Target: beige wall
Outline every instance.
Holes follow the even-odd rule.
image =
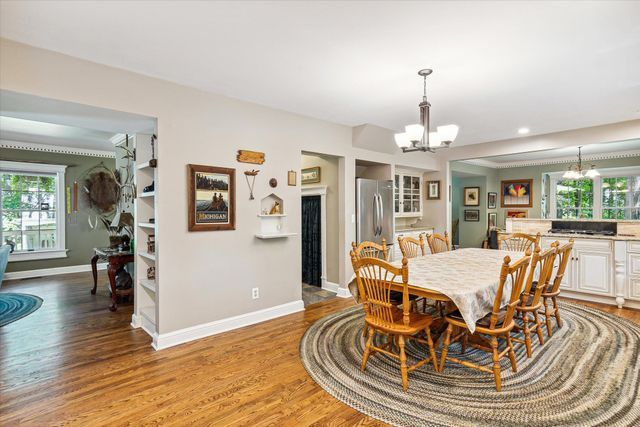
[[[157,119],[158,150],[157,215],[159,314],[157,323],[161,334],[299,300],[301,295],[300,237],[265,241],[256,239],[260,198],[273,192],[284,199],[287,212],[285,229],[300,232],[300,186],[286,186],[287,171],[299,165],[301,151],[339,156],[339,283],[343,288],[352,272],[348,254],[350,242],[355,239],[355,159],[394,164],[400,160],[403,165],[435,170],[439,167],[438,159],[424,152],[404,156],[396,150],[392,154],[372,151],[352,146],[352,128],[225,97],[2,39],[0,45],[0,89],[29,94],[147,116]],[[236,168],[236,231],[187,232],[187,191],[186,166],[190,163]],[[255,182],[256,201],[249,201],[248,188],[241,173],[253,166],[235,162],[237,149],[264,151],[267,157]],[[393,131],[377,129],[359,140],[366,147],[393,141]],[[255,287],[260,287],[260,299],[252,300],[250,290]],[[269,187],[267,180],[276,177],[280,183],[275,190]]]
[[[339,209],[339,159],[335,157],[303,154],[301,160],[301,168],[306,168],[318,166],[321,168],[321,181],[317,183],[304,185],[301,187],[323,185],[327,186],[326,203],[326,235],[327,239],[326,246],[326,257],[327,263],[326,267],[327,277],[327,281],[334,283],[339,283]]]

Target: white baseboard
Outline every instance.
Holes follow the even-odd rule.
[[[591,294],[587,294],[578,292],[574,292],[565,290],[561,290],[560,297],[564,297],[584,301],[595,302],[615,306],[617,306],[616,298],[609,296],[602,296]],[[640,309],[640,302],[632,300],[626,299],[622,307],[627,308]]]
[[[156,350],[160,350],[191,341],[224,332],[258,323],[304,310],[304,304],[302,300],[298,300],[292,302],[256,311],[187,328],[159,335],[155,337],[153,346]]]
[[[31,278],[38,277],[82,272],[91,272],[91,264],[80,265],[60,267],[41,269],[29,270],[14,272],[5,272],[4,276],[4,280],[10,280]],[[106,263],[98,263],[97,266],[98,270],[104,270],[108,267]]]
[[[339,287],[339,285],[335,283],[330,282],[323,280],[322,285],[322,289],[328,291],[336,293],[338,293]]]
[[[337,296],[341,298],[352,298],[352,295],[348,288],[345,288],[339,287],[337,291]]]

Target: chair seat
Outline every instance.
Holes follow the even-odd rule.
[[[491,319],[491,312],[476,322],[476,326],[484,327],[485,328],[489,328]],[[459,310],[456,310],[445,317],[450,317],[458,321],[465,322]],[[506,310],[501,310],[498,315],[497,325],[503,321],[506,316]]]
[[[535,295],[531,294],[527,297],[524,307],[521,302],[517,307],[517,309],[524,309],[529,308],[534,309],[533,304],[534,296]],[[537,306],[535,309],[540,308],[538,307],[542,305],[541,299],[539,299]]]
[[[390,300],[399,304],[401,304],[403,299],[403,293],[399,291],[391,291],[390,294]],[[420,298],[415,295],[409,295],[409,299],[410,301],[415,300],[418,298]]]
[[[392,316],[394,323],[386,325],[378,323],[374,317],[367,315],[365,318],[365,322],[369,325],[377,329],[382,329],[388,331],[392,331],[397,334],[412,334],[426,329],[433,322],[433,318],[431,315],[414,312],[409,312],[409,324],[404,326],[403,319],[403,311],[395,307],[392,307]]]

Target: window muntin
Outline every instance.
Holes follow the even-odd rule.
[[[640,219],[640,175],[630,175],[632,176],[610,177],[602,177],[602,219]]]
[[[10,260],[17,260],[53,258],[66,256],[65,244],[64,188],[64,173],[66,166],[5,161],[0,161],[0,242],[5,243],[10,242],[15,245]]]
[[[556,187],[556,218],[561,219],[589,219],[593,218],[594,198],[594,188],[593,181],[588,179],[580,180],[570,180],[565,179],[557,181]]]

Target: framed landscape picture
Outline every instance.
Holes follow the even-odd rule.
[[[489,192],[488,195],[487,204],[487,208],[490,209],[495,209],[497,206],[497,193],[495,192]]]
[[[511,180],[501,181],[501,207],[508,208],[513,208],[532,207],[533,200],[532,197],[532,179],[524,179],[520,180]]]
[[[440,182],[441,181],[438,180],[434,181],[427,181],[427,194],[426,196],[427,200],[439,200],[440,198]]]
[[[491,212],[489,213],[488,214],[488,228],[490,229],[497,226],[497,213],[495,212]]]
[[[480,192],[480,187],[464,187],[464,206],[480,206],[480,200],[479,196]]]
[[[321,171],[320,167],[312,167],[308,168],[302,169],[301,174],[301,184],[319,183],[321,180]]]
[[[464,220],[468,222],[479,222],[480,220],[480,211],[478,210],[472,209],[474,210],[465,210],[464,213]]]
[[[188,164],[188,231],[195,231],[235,230],[235,169]]]

